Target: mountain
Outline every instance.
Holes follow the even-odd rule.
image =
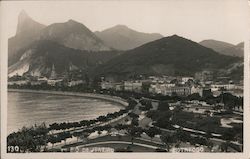
[[[163,36],[157,33],[144,33],[136,31],[131,29],[126,26],[122,25],[118,25],[111,28],[104,30],[100,32],[98,31],[94,33],[107,45],[118,50],[127,50],[132,49],[149,42],[162,38]]]
[[[242,42],[232,47],[222,50],[221,52],[226,55],[236,56],[240,57],[244,57],[244,43]]]
[[[78,50],[66,47],[57,43],[53,41],[44,40],[40,40],[34,42],[27,47],[20,50],[18,54],[21,55],[16,63],[12,65],[8,68],[8,76],[11,77],[15,75],[22,75],[27,74],[35,76],[43,76],[50,77],[53,67],[55,68],[55,72],[59,77],[66,74],[73,69],[81,71],[86,73],[90,71],[97,66],[106,62],[115,56],[120,54],[116,51],[101,51],[97,52],[89,51]]]
[[[37,37],[42,29],[44,29],[46,26],[35,21],[29,17],[25,11],[21,11],[18,17],[18,21],[16,35],[8,40],[8,64],[11,65],[17,62],[16,54],[18,50],[27,46],[31,44]]]
[[[27,15],[26,11],[21,11],[18,17],[18,22],[16,36],[9,38],[8,51],[9,58],[8,61],[8,65],[10,66],[17,62],[21,55],[17,53],[23,53],[18,50],[26,47],[36,40],[47,40],[56,42],[67,47],[76,49],[92,51],[108,51],[112,49],[104,44],[98,37],[85,26],[82,24],[73,20],[70,20],[64,23],[55,23],[48,26],[43,25],[35,21]]]
[[[237,45],[235,45],[228,43],[220,41],[214,40],[204,40],[199,43],[199,44],[205,47],[210,48],[217,52],[225,55],[234,56],[243,57],[244,55],[244,43],[241,43]]]
[[[52,24],[47,27],[43,29],[40,35],[39,40],[49,40],[54,41],[67,47],[76,49],[92,51],[107,51],[112,49],[108,47],[100,40],[100,39],[85,26],[82,24],[73,20],[70,20],[64,23],[58,23]]]
[[[234,46],[233,44],[228,43],[220,41],[209,39],[211,40],[204,40],[199,43],[200,45],[213,49],[215,51],[220,53],[221,51]]]
[[[167,75],[184,76],[186,75],[191,76],[200,71],[207,70],[215,71],[215,70],[227,67],[230,63],[231,64],[236,62],[242,59],[235,57],[227,56],[219,54],[213,50],[205,47],[197,43],[179,36],[175,35],[163,38],[143,45],[139,47],[132,50],[127,51],[121,55],[114,58],[95,69],[96,76],[113,76],[121,79],[128,78],[135,75],[160,75],[164,74]]]

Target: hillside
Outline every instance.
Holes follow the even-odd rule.
[[[70,20],[64,23],[55,23],[50,25],[44,29],[42,31],[38,39],[41,40],[50,40],[58,43],[67,47],[81,50],[98,51],[107,51],[112,49],[108,47],[98,38],[98,37],[85,26],[82,24],[73,20]]]
[[[234,46],[233,44],[228,43],[220,41],[209,39],[211,40],[204,40],[199,43],[201,45],[205,47],[210,48],[217,52],[221,52],[221,51]]]
[[[18,21],[16,35],[13,37],[9,38],[8,43],[8,64],[9,66],[15,63],[18,59],[16,58],[17,54],[18,50],[22,48],[26,47],[32,43],[39,35],[41,30],[45,28],[46,26],[35,21],[29,17],[25,11],[20,12],[20,13],[18,17]]]
[[[222,50],[222,53],[226,55],[236,56],[240,57],[244,57],[244,43],[242,42],[232,47]]]
[[[243,42],[236,45],[235,45],[228,43],[220,41],[214,40],[204,40],[199,43],[199,44],[205,47],[213,49],[215,51],[224,55],[234,56],[243,57],[244,55],[244,44]]]
[[[213,71],[219,69],[224,68],[230,64],[241,60],[240,58],[232,57],[219,54],[213,50],[202,46],[199,44],[187,39],[174,35],[172,36],[163,38],[146,44],[132,50],[128,51],[121,55],[113,59],[102,65],[95,70],[96,75],[112,76],[120,78],[128,78],[134,75],[142,74],[147,75],[156,75],[160,74],[171,75],[194,75],[194,73],[205,70],[211,70]]]
[[[20,75],[28,74],[38,76],[44,76],[49,77],[53,67],[55,67],[56,74],[59,76],[65,74],[72,69],[79,70],[86,73],[90,71],[95,67],[106,62],[115,56],[119,54],[118,52],[114,51],[105,51],[95,52],[85,51],[68,48],[52,41],[44,40],[34,42],[29,46],[21,50],[20,51],[22,55],[19,59],[18,62],[10,66],[8,72],[8,76],[12,76],[17,74]]]

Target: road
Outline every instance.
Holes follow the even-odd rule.
[[[105,142],[100,142],[94,143],[86,144],[82,146],[79,146],[79,148],[91,146],[93,146],[105,144],[129,144],[130,146],[131,142],[123,141],[103,141]],[[158,147],[150,145],[139,143],[135,142],[132,144],[139,146],[145,147],[148,148],[157,149]]]

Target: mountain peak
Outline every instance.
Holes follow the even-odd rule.
[[[183,37],[181,37],[176,34],[173,35],[169,37],[181,38]]]
[[[49,40],[58,42],[58,43],[70,48],[82,50],[97,51],[106,51],[111,49],[103,43],[96,35],[83,24],[74,20],[71,19],[67,21],[62,23],[55,23],[50,25],[44,29],[43,30],[39,37],[40,40]]]
[[[28,21],[33,21],[27,13],[23,10],[19,13],[18,18],[18,25],[21,26],[19,25],[24,25],[24,23],[26,23]],[[18,29],[20,29],[19,27]]]
[[[30,18],[26,12],[27,11],[23,10],[19,13],[18,18],[19,19],[21,20]]]
[[[125,29],[130,29],[125,25],[119,24],[115,26],[114,27],[114,28]]]
[[[70,19],[66,22],[68,23],[75,24],[80,24],[80,23],[72,19]]]
[[[35,21],[23,10],[19,13],[18,18],[18,22],[16,34],[20,34],[20,33],[28,31],[29,32],[35,30],[33,29],[37,29],[39,30],[45,27],[45,26]]]

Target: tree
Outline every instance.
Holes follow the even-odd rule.
[[[97,90],[99,90],[100,89],[100,85],[101,79],[100,77],[94,77],[94,78],[92,82],[92,87]]]
[[[99,137],[102,133],[102,131],[99,130],[98,133]]]
[[[146,133],[151,139],[152,140],[155,135],[161,134],[161,133],[160,129],[154,127],[150,127],[146,132]]]
[[[161,111],[169,111],[169,105],[167,101],[160,101],[158,105],[158,110]]]
[[[199,93],[194,93],[190,95],[188,95],[187,99],[190,100],[201,100],[201,95],[200,97]]]
[[[230,142],[228,141],[225,142],[220,145],[220,148],[223,153],[224,152],[228,152],[228,148],[230,144]]]
[[[85,74],[85,77],[86,85],[89,86],[89,80],[90,82],[88,75],[89,74]]]
[[[212,136],[212,133],[209,131],[207,131],[205,135],[206,139],[209,141]]]
[[[224,131],[222,135],[224,140],[229,141],[234,141],[235,139],[236,131],[235,133],[233,129],[230,131]]]
[[[134,126],[138,126],[139,124],[138,118],[133,118],[131,122],[131,125]]]
[[[56,136],[52,135],[53,136],[50,136],[48,141],[52,144],[52,149],[54,146],[54,144],[58,142],[58,138]]]
[[[128,117],[134,118],[138,118],[140,116],[132,112],[128,114],[130,116]]]
[[[79,139],[79,138],[82,133],[80,132],[74,132],[73,135],[74,136],[77,138],[77,143]]]
[[[131,137],[131,142],[133,146],[134,137],[135,138],[136,137],[140,137],[140,135],[141,135],[143,131],[142,128],[133,126],[129,128],[128,131],[128,132]]]
[[[157,120],[155,124],[157,126],[161,128],[167,128],[168,129],[172,127],[172,122],[170,120],[171,114],[170,113],[166,113],[166,114],[163,115],[165,116],[160,116]]]
[[[212,151],[213,146],[214,146],[213,142],[211,142],[210,139],[207,143],[207,145],[210,151]]]
[[[174,135],[176,136],[177,140],[185,142],[189,140],[190,139],[190,135],[186,132],[184,132],[182,128],[179,128],[175,133]]]
[[[59,137],[62,141],[63,139],[66,146],[66,142],[67,138],[71,138],[73,136],[68,132],[64,132],[60,133],[58,137]]]
[[[161,135],[161,141],[166,145],[167,149],[168,152],[170,150],[170,146],[173,142],[174,144],[173,136],[167,135]]]

